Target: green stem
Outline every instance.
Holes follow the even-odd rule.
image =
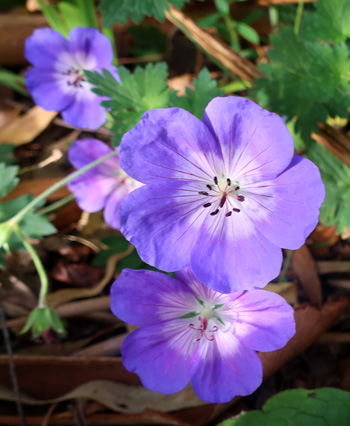
[[[290,264],[294,253],[294,250],[289,250],[289,251],[284,261],[283,267],[279,277],[279,282],[285,282],[286,280],[286,275]]]
[[[304,4],[304,0],[299,0],[294,25],[294,31],[295,35],[298,35],[300,27],[302,15],[303,13]]]
[[[39,300],[38,304],[39,308],[45,307],[45,302],[48,289],[48,278],[43,265],[36,251],[23,234],[18,227],[15,230],[15,231],[25,248],[27,250],[31,257],[38,273],[40,280],[41,287],[40,288]]]
[[[229,15],[225,15],[223,18],[227,29],[230,35],[230,43],[232,48],[238,52],[242,49],[241,48],[238,34],[236,30],[235,29],[235,24],[233,20],[231,19]]]
[[[36,213],[41,214],[46,214],[56,210],[72,201],[75,197],[74,194],[71,194],[53,203],[48,206],[38,210]]]
[[[118,154],[116,150],[88,164],[82,168],[73,173],[69,175],[65,178],[51,186],[35,198],[14,216],[8,221],[14,225],[18,223],[30,212],[43,200],[56,191],[68,183],[81,175],[87,171],[102,163],[112,157]]]

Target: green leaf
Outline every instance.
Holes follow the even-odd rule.
[[[18,167],[16,166],[8,166],[4,163],[0,163],[0,199],[10,192],[14,187],[18,184],[19,180],[17,177]]]
[[[329,226],[336,225],[339,233],[343,232],[345,228],[350,228],[350,168],[331,153],[325,148],[314,142],[308,149],[307,156],[310,160],[316,163],[320,170],[322,178],[326,188],[326,196],[320,212],[320,220]]]
[[[143,114],[150,109],[161,108],[165,107],[167,102],[167,68],[166,64],[162,63],[153,64],[149,63],[145,68],[137,67],[132,75],[125,67],[119,67],[120,85],[114,78],[111,73],[106,70],[102,70],[102,74],[97,72],[85,71],[88,81],[96,87],[92,90],[98,95],[110,98],[112,100],[103,101],[102,105],[109,109],[114,121],[112,129],[115,133],[113,139],[114,145],[118,145],[124,133],[134,127],[138,122]]]
[[[6,164],[7,165],[12,164],[14,159],[14,157],[13,155],[15,146],[11,144],[0,143],[0,156],[1,162]]]
[[[108,27],[113,25],[117,22],[124,24],[128,19],[132,19],[137,25],[146,16],[151,16],[155,18],[159,21],[163,22],[165,18],[165,11],[169,11],[168,3],[172,3],[175,7],[182,8],[188,0],[110,0],[102,0],[99,6],[103,14],[104,27]]]
[[[167,39],[165,34],[161,32],[158,28],[152,25],[146,26],[132,26],[128,28],[128,31],[132,36],[136,45],[130,49],[131,54],[135,56],[143,56],[161,54],[165,53],[167,49]]]
[[[235,22],[235,27],[238,33],[245,39],[254,44],[260,44],[260,39],[259,35],[254,28],[243,22]]]
[[[261,411],[252,411],[244,414],[237,419],[227,420],[218,426],[348,426],[350,423],[350,393],[334,388],[322,388],[314,390],[295,389],[282,392],[274,396],[266,402]]]
[[[225,15],[229,15],[230,13],[230,9],[229,0],[214,0],[216,8],[219,12],[220,14]]]
[[[0,69],[0,84],[1,84],[8,87],[17,92],[25,96],[28,96],[28,93],[25,88],[25,84],[24,77],[15,73],[12,72],[4,69]]]
[[[350,4],[349,0],[320,0],[315,3],[316,11],[314,12],[304,13],[301,23],[301,27],[299,33],[301,38],[308,40],[319,40],[333,42],[335,43],[343,41],[350,37]]]
[[[205,68],[201,70],[198,76],[193,82],[194,90],[186,87],[186,96],[179,97],[176,91],[172,90],[169,93],[169,106],[178,107],[182,108],[190,112],[198,118],[202,119],[205,107],[214,97],[223,96],[225,93],[217,88],[217,81],[211,78],[209,71]]]
[[[302,40],[295,35],[291,27],[283,27],[278,34],[273,35],[270,40],[274,48],[268,51],[268,55],[270,59],[270,63],[260,65],[259,69],[267,78],[256,79],[256,87],[251,90],[251,95],[255,96],[261,105],[284,116],[286,121],[290,121],[293,117],[297,117],[295,129],[302,134],[303,139],[308,140],[312,131],[317,131],[317,122],[324,122],[328,116],[348,117],[347,109],[350,103],[350,65],[348,48],[345,43],[333,44],[306,41]]]

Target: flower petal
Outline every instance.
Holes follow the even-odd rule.
[[[294,142],[282,119],[276,114],[271,113],[263,109],[251,100],[238,97],[214,98],[206,107],[203,120],[219,142],[223,155],[225,166],[225,175],[239,181],[244,175],[244,182],[251,182],[260,181],[262,177],[270,179],[276,176],[286,168],[292,159],[294,148]]]
[[[77,140],[69,147],[68,156],[69,161],[75,168],[79,169],[96,160],[114,151],[108,145],[97,139],[91,138],[83,138],[78,140]],[[115,156],[110,158],[91,170],[98,170],[99,174],[107,176],[116,176],[119,166],[118,155]]]
[[[33,97],[36,104],[49,111],[60,111],[70,106],[75,101],[75,94],[70,90],[64,90],[62,83],[56,77],[55,73],[37,68],[31,68],[26,72],[25,79],[27,89]]]
[[[280,296],[271,292],[262,290],[254,290],[242,293],[237,299],[235,295],[229,296],[233,300],[229,307],[238,315],[238,320],[234,321],[234,334],[241,343],[248,348],[259,351],[272,351],[282,348],[295,333],[294,309]]]
[[[189,264],[190,254],[191,249],[197,238],[199,229],[206,215],[205,210],[202,206],[203,202],[203,196],[198,195],[197,190],[192,190],[192,185],[180,181],[176,183],[163,182],[156,184],[149,184],[133,191],[122,201],[119,210],[121,225],[121,231],[130,242],[135,245],[141,258],[147,263],[165,271],[174,271],[182,269]]]
[[[220,163],[221,153],[218,148],[218,144],[206,126],[198,119],[186,111],[177,108],[151,110],[145,113],[138,124],[131,130],[125,134],[122,140],[120,155],[122,168],[131,176],[140,182],[147,183],[158,181],[162,179],[189,180],[193,181],[206,179],[212,181],[213,177],[217,175],[217,163]]]
[[[84,87],[77,90],[75,100],[69,107],[62,112],[63,119],[69,124],[81,129],[96,129],[102,125],[106,120],[106,113],[104,108],[100,104],[103,99],[90,91],[89,87]]]
[[[111,43],[107,36],[103,34],[98,30],[94,28],[76,27],[69,33],[69,47],[72,55],[83,68],[88,69],[101,69],[111,65],[113,59],[113,52]]]
[[[191,358],[194,351],[195,344],[191,333],[188,333],[188,329],[175,321],[167,321],[139,329],[133,332],[124,340],[121,351],[122,355],[122,361],[127,370],[139,375],[143,385],[153,391],[168,394],[180,391],[187,385],[190,380],[191,372]]]
[[[318,223],[319,209],[324,199],[325,191],[318,168],[311,161],[295,155],[293,160],[286,170],[273,180],[258,183],[245,188],[245,196],[247,207],[245,211],[259,231],[273,243],[283,248],[298,249]]]
[[[199,345],[192,360],[192,365],[191,380],[193,389],[202,400],[213,403],[224,403],[232,400],[235,396],[239,395],[243,396],[252,393],[260,384],[262,380],[262,366],[258,355],[253,351],[244,347],[237,338],[229,332],[224,333],[217,333],[213,342],[198,342],[203,344]]]
[[[69,49],[69,42],[58,32],[49,28],[42,28],[34,31],[32,36],[26,39],[24,53],[27,60],[34,66],[42,70],[51,71],[56,71],[56,64],[61,54]]]
[[[217,215],[209,218],[204,223],[200,231],[200,236],[192,250],[190,264],[197,279],[214,290],[223,293],[229,293],[241,290],[247,290],[257,287],[263,287],[269,281],[277,276],[280,270],[282,259],[281,249],[269,241],[256,229],[241,209],[241,213],[234,213],[228,218],[222,211]]]
[[[120,319],[130,324],[137,325],[153,325],[165,320],[178,318],[194,310],[198,306],[194,293],[190,290],[188,286],[166,274],[154,271],[124,269],[121,274],[112,285],[111,290],[111,310]]]

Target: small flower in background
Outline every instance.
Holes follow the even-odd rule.
[[[129,177],[119,166],[119,156],[117,155],[112,157],[68,183],[69,190],[73,193],[80,208],[85,211],[90,212],[95,212],[104,209],[104,219],[109,226],[116,229],[120,228],[118,208],[120,203],[126,195],[142,184]],[[86,138],[75,141],[70,147],[68,153],[68,158],[71,164],[78,169],[81,168],[107,154],[113,151],[106,144],[96,139],[90,138]]]
[[[250,100],[237,97],[213,99],[206,108],[203,122],[182,109],[176,108],[152,110],[144,114],[139,123],[123,137],[120,154],[121,167],[132,177],[146,184],[125,198],[120,207],[121,230],[127,239],[136,246],[141,258],[147,263],[166,271],[175,271],[190,266],[197,278],[212,289],[223,293],[263,286],[278,275],[282,261],[281,248],[295,249],[300,247],[318,222],[319,210],[325,193],[318,169],[312,162],[299,156],[294,156],[294,145],[291,135],[280,117],[263,109]]]
[[[253,392],[262,382],[262,365],[256,351],[272,351],[283,347],[295,332],[293,310],[280,295],[261,290],[242,291],[231,294],[221,294],[208,288],[198,281],[188,269],[177,273],[178,280],[161,273],[152,271],[124,269],[111,288],[111,309],[116,316],[125,322],[142,327],[133,332],[124,340],[121,351],[123,364],[130,371],[139,375],[144,386],[153,391],[169,394],[182,390],[191,380],[193,389],[202,400],[215,403],[221,403],[229,401],[237,395],[247,395]]]
[[[27,39],[25,45],[25,57],[34,66],[26,72],[25,78],[27,90],[31,93],[36,103],[44,109],[56,111],[61,111],[64,120],[69,124],[79,128],[96,129],[105,122],[106,116],[105,110],[100,104],[103,99],[91,91],[91,84],[84,79],[83,69],[100,71],[104,68],[111,71],[118,80],[117,69],[111,65],[113,58],[113,51],[109,39],[94,28],[75,27],[70,33],[68,41],[61,34],[54,30],[47,28],[35,30],[32,36]]]

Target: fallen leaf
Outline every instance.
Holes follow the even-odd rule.
[[[297,307],[298,303],[297,284],[294,280],[294,282],[289,282],[271,283],[265,286],[264,289],[265,290],[279,294],[282,297],[290,304]]]
[[[336,301],[327,301],[320,310],[313,306],[300,307],[295,311],[296,333],[290,341],[281,349],[275,351],[258,354],[263,364],[264,378],[269,377],[290,360],[303,352],[310,346],[337,321],[342,314],[347,308],[349,304],[349,299],[344,297]]]
[[[313,303],[320,305],[322,302],[322,292],[321,283],[319,275],[315,261],[312,256],[307,246],[305,244],[297,250],[294,251],[291,262],[293,270],[299,280],[300,284],[309,300]]]
[[[313,253],[319,256],[324,256],[328,255],[332,246],[333,246],[339,241],[340,237],[336,232],[336,225],[329,227],[322,225],[318,225],[308,238],[309,247]]]
[[[0,143],[9,143],[18,146],[32,142],[38,135],[44,131],[57,114],[57,112],[47,111],[38,106],[34,106],[28,111],[22,115],[16,118],[0,130]]]

